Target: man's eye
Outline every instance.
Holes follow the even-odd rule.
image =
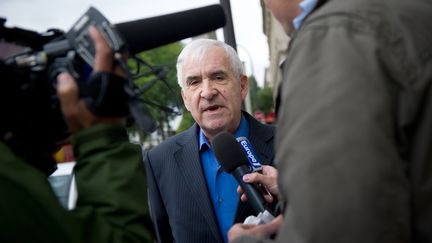
[[[197,79],[190,79],[192,80],[188,80],[187,84],[189,85],[187,86],[193,86],[199,83],[199,80]]]

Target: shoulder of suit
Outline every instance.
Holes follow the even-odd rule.
[[[191,139],[196,138],[196,131],[195,133],[196,126],[194,125],[187,129],[187,130],[170,137],[169,137],[148,151],[151,153],[156,153],[161,152],[165,153],[172,150],[177,147],[180,145],[178,144],[186,143]]]
[[[255,119],[254,117],[248,114],[246,117],[248,119],[249,125],[250,127],[261,128],[259,129],[264,129],[270,132],[274,132],[275,130],[275,126],[270,124],[264,124]]]

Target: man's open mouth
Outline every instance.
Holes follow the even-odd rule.
[[[216,105],[215,106],[211,106],[207,107],[204,111],[214,111],[219,109],[221,107]]]

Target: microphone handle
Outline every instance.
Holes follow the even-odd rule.
[[[271,213],[272,213],[262,195],[257,185],[244,182],[242,178],[243,176],[244,175],[250,173],[250,169],[247,165],[243,165],[238,167],[232,171],[233,176],[234,176],[239,184],[242,188],[246,195],[248,199],[248,201],[251,205],[256,213],[257,214],[266,210]]]

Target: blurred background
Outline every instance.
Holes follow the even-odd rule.
[[[158,125],[158,129],[150,134],[139,132],[134,126],[130,130],[130,136],[132,141],[142,144],[145,149],[152,147],[168,137],[189,127],[194,121],[181,103],[180,90],[177,84],[175,66],[176,59],[184,44],[194,38],[212,38],[224,41],[233,46],[238,52],[250,80],[250,92],[243,108],[263,123],[274,123],[273,100],[275,87],[279,84],[281,75],[278,67],[285,58],[285,51],[289,40],[278,23],[273,18],[261,0],[185,0],[181,1],[171,0],[160,0],[156,2],[147,0],[76,0],[72,1],[60,0],[56,1],[46,0],[0,0],[0,17],[6,18],[6,26],[23,28],[39,32],[43,32],[51,28],[67,31],[82,14],[91,6],[99,10],[110,22],[114,24],[172,13],[215,4],[221,4],[225,11],[228,18],[228,26],[211,33],[187,39],[138,54],[150,67],[160,71],[157,75],[139,78],[136,82],[137,86],[144,85],[154,78],[161,79],[142,95]],[[129,66],[133,68],[137,67],[136,63],[130,61]]]

